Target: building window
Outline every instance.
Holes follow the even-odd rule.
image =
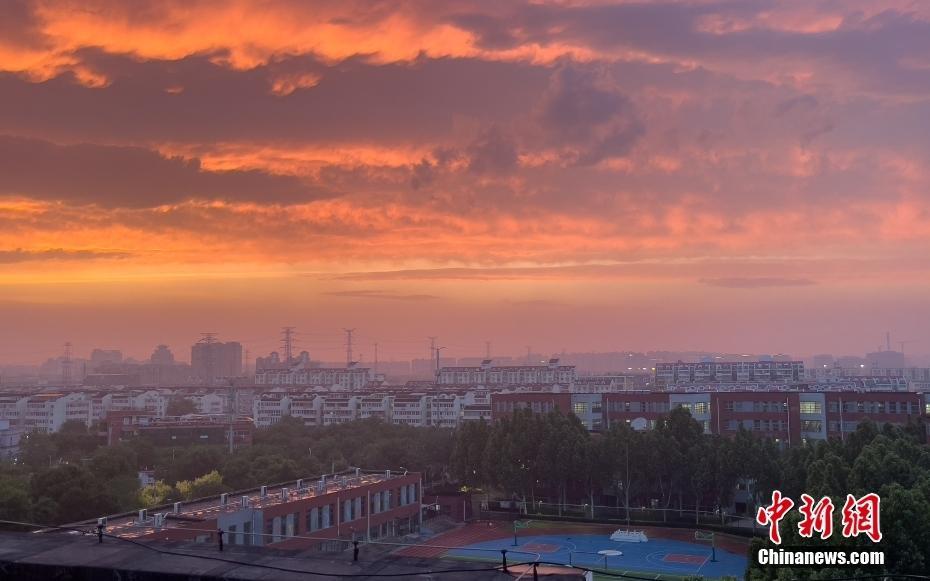
[[[574,415],[585,415],[587,412],[587,402],[575,402],[572,407]]]
[[[729,412],[733,412],[734,410],[734,402],[732,401],[729,401],[725,402],[725,410]]]
[[[801,432],[820,432],[822,429],[822,421],[818,420],[802,420],[801,425]]]
[[[708,412],[709,404],[705,402],[699,402],[695,403],[693,408],[695,414],[707,414]]]
[[[822,414],[822,406],[820,402],[812,401],[800,401],[800,414]]]

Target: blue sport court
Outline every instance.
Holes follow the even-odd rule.
[[[500,559],[500,550],[507,549],[507,561],[514,564],[536,561],[564,564],[571,563],[597,571],[605,569],[605,556],[598,551],[621,551],[621,556],[606,555],[606,570],[615,573],[646,574],[651,573],[658,576],[684,576],[699,575],[709,579],[730,576],[742,579],[747,566],[747,557],[716,548],[716,562],[711,562],[711,545],[653,538],[644,543],[611,541],[608,535],[585,534],[568,536],[557,535],[519,536],[518,546],[513,546],[513,538],[504,538],[472,544],[448,551],[448,556],[476,559]]]

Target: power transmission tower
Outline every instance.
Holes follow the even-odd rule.
[[[216,377],[216,348],[212,347],[205,347],[206,373],[205,382],[209,385],[213,385]],[[207,332],[205,333],[201,333],[201,339],[197,342],[208,345],[213,345],[219,342],[216,339],[217,333],[211,332]]]
[[[62,380],[64,384],[69,385],[72,381],[72,343],[67,341],[64,345],[64,354],[62,362]]]
[[[355,331],[355,327],[351,329],[343,329],[346,334],[346,365],[348,368],[351,364],[353,359],[353,332]]]
[[[282,342],[285,360],[287,365],[291,365],[293,362],[293,348],[295,327],[291,326],[282,327],[282,337],[281,342]]]

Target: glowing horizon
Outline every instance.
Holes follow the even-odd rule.
[[[314,358],[338,348],[339,328],[356,327],[389,358],[416,357],[427,334],[443,337],[455,356],[480,355],[487,339],[502,353],[577,351],[666,350],[860,354],[874,349],[888,329],[914,353],[928,353],[930,205],[930,5],[910,0],[730,3],[721,0],[457,2],[135,1],[54,2],[15,0],[0,9],[0,314],[10,332],[0,335],[0,363],[32,362],[57,353],[68,340],[82,357],[95,347],[120,347],[130,356],[146,357],[157,343],[166,343],[181,357],[204,330],[246,344],[256,356],[274,348],[280,325],[299,326]]]

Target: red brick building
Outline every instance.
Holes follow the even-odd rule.
[[[795,445],[811,440],[822,440],[833,437],[842,438],[855,431],[859,423],[869,420],[878,424],[904,425],[915,422],[924,424],[926,432],[930,427],[930,393],[879,391],[807,391],[799,389],[784,390],[705,391],[665,391],[661,392],[631,391],[608,393],[565,393],[525,392],[495,393],[491,395],[492,419],[496,420],[511,415],[515,409],[528,409],[538,414],[555,410],[576,415],[589,430],[596,431],[606,429],[618,422],[623,422],[638,430],[654,428],[658,420],[677,407],[685,407],[703,427],[705,432],[732,436],[742,428],[763,437],[771,438],[784,445]]]
[[[421,485],[419,473],[396,474],[389,471],[373,473],[357,471],[309,481],[299,480],[290,485],[270,489],[266,487],[189,503],[178,503],[172,509],[144,511],[129,517],[114,517],[107,522],[107,533],[133,538],[217,543],[218,530],[224,531],[224,543],[236,545],[259,545],[283,548],[319,548],[329,540],[373,539],[396,536],[418,531],[421,523]]]

